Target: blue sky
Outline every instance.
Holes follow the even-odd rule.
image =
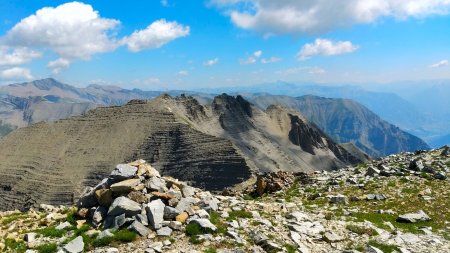
[[[75,2],[59,1],[31,1],[5,0],[0,2],[0,83],[4,84],[48,77],[52,77],[73,85],[84,86],[93,83],[117,85],[128,88],[155,89],[188,89],[205,87],[234,86],[274,82],[278,80],[293,82],[344,83],[383,83],[404,80],[450,79],[450,0],[427,1],[423,0],[350,0],[342,1],[282,0],[278,1],[260,0],[166,0],[127,1],[109,0]]]

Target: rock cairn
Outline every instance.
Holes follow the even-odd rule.
[[[170,177],[162,177],[157,170],[143,160],[139,160],[128,164],[118,164],[108,178],[104,179],[96,187],[88,188],[77,203],[79,217],[84,218],[94,226],[103,230],[100,237],[123,228],[136,232],[141,236],[145,237],[153,230],[160,236],[170,236],[174,230],[181,230],[184,224],[193,222],[206,229],[216,230],[215,226],[207,219],[210,212],[218,209],[219,200],[210,193],[202,191]]]

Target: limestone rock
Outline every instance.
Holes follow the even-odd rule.
[[[108,213],[108,215],[112,216],[116,216],[121,214],[125,214],[128,216],[132,216],[140,213],[141,211],[141,206],[137,203],[127,198],[122,196],[115,199],[109,208]]]
[[[432,219],[424,212],[425,211],[420,210],[416,213],[410,213],[402,215],[401,215],[397,218],[397,222],[411,223],[415,223],[421,221],[428,221]]]
[[[197,224],[204,229],[208,229],[212,231],[216,231],[217,229],[218,228],[207,219],[194,219],[189,222],[191,223],[195,223]]]
[[[140,183],[140,179],[128,179],[111,185],[110,188],[113,192],[129,192]]]
[[[166,184],[165,180],[159,177],[153,176],[145,182],[145,187],[149,190],[151,191],[164,192],[168,190],[166,186]]]
[[[172,229],[168,227],[163,227],[157,230],[157,235],[160,236],[170,236],[172,233]]]
[[[146,237],[151,231],[151,230],[141,223],[137,221],[134,221],[128,228],[128,229],[136,232],[141,236]]]
[[[159,199],[158,199],[149,203],[146,208],[147,215],[150,226],[157,230],[158,229],[162,227],[162,225],[164,214],[165,206],[163,202]]]
[[[112,172],[110,176],[110,178],[116,181],[120,181],[132,178],[136,176],[137,168],[128,164],[118,164],[114,170]]]
[[[62,248],[68,253],[76,253],[83,252],[84,248],[84,244],[83,239],[80,235],[73,240],[71,241]]]

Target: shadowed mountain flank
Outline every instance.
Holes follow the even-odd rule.
[[[284,170],[291,171],[308,171],[325,169],[329,170],[360,161],[331,140],[313,125],[309,124],[299,113],[279,107],[273,107],[266,111],[260,110],[241,97],[222,95],[215,98],[211,106],[203,106],[194,98],[185,96],[173,97],[163,95],[150,101],[134,100],[123,106],[101,107],[94,109],[83,115],[48,123],[38,123],[15,131],[0,140],[0,209],[4,210],[17,208],[25,209],[41,203],[60,204],[70,204],[79,197],[81,189],[87,186],[93,186],[97,180],[106,176],[115,164],[126,162],[140,158],[149,161],[164,175],[173,176],[196,186],[211,190],[220,190],[245,181],[255,172]],[[290,137],[290,133],[294,133],[295,141]]]

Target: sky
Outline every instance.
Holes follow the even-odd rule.
[[[0,85],[51,77],[69,84],[82,87],[93,83],[149,90],[160,89],[189,89],[213,87],[229,87],[281,81],[292,82],[308,82],[334,84],[379,83],[443,79],[450,79],[450,0],[276,0],[130,0],[126,1],[104,0],[72,2],[55,0],[0,0]]]

